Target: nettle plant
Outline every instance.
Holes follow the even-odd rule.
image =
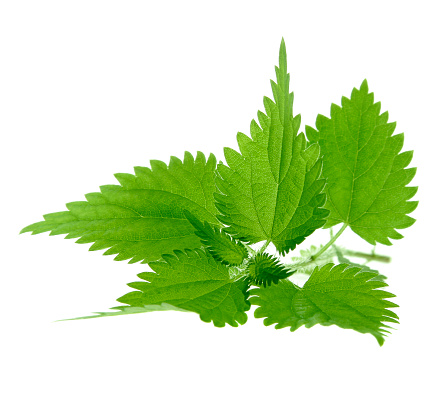
[[[357,252],[336,245],[336,241],[347,227],[370,244],[392,245],[389,239],[403,238],[396,230],[410,227],[416,221],[407,215],[416,208],[417,202],[411,200],[418,188],[407,186],[415,174],[416,168],[407,168],[412,158],[412,151],[401,152],[404,137],[402,133],[393,135],[396,123],[388,123],[388,112],[380,113],[380,104],[369,91],[366,81],[352,91],[351,98],[342,97],[342,106],[332,104],[330,118],[318,114],[315,128],[307,126],[299,133],[301,118],[293,115],[294,93],[290,93],[285,43],[282,39],[275,81],[271,81],[273,100],[264,96],[265,113],[258,111],[258,121],[251,121],[250,138],[240,132],[237,136],[239,151],[224,148],[226,164],[217,162],[213,153],[207,158],[200,151],[195,158],[187,151],[183,161],[172,156],[169,164],[155,160],[150,160],[150,167],[135,167],[135,174],[116,174],[119,185],[102,185],[99,192],[85,195],[86,201],[67,203],[67,211],[44,215],[45,220],[28,226],[21,231],[36,234],[50,231],[50,235],[66,234],[66,238],[78,238],[77,243],[92,243],[90,251],[106,249],[105,255],[116,255],[114,260],[147,263],[153,271],[137,274],[140,280],[127,284],[135,290],[117,299],[123,306],[112,307],[114,311],[81,318],[112,316],[161,310],[177,310],[199,313],[201,320],[218,326],[245,324],[250,306],[256,304],[255,317],[264,319],[264,325],[276,324],[276,328],[290,327],[291,332],[304,325],[309,328],[316,324],[337,326],[373,335],[381,346],[390,323],[398,323],[398,316],[389,309],[398,306],[386,299],[396,296],[385,291],[385,276],[367,266],[370,261],[388,262],[390,258],[378,254]],[[283,257],[319,228],[329,228],[338,224],[342,225],[326,244],[301,251],[301,256],[284,262]],[[300,273],[309,279],[301,286],[293,282]],[[275,248],[275,255],[265,252],[271,242]],[[353,263],[348,257],[364,259],[364,264]],[[252,245],[264,241],[259,250],[253,249]]]

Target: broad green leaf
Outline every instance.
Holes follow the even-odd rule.
[[[108,185],[100,187],[101,193],[92,193],[85,195],[87,201],[73,202],[66,205],[68,211],[52,213],[44,216],[45,220],[26,227],[21,232],[31,232],[35,234],[51,231],[50,235],[67,234],[66,238],[79,238],[76,243],[93,243],[89,250],[108,249],[104,255],[118,254],[114,259],[118,261],[130,259],[130,263],[141,261],[146,262],[159,259],[165,253],[170,253],[175,249],[196,248],[201,246],[200,239],[194,234],[194,229],[184,215],[184,210],[187,209],[200,219],[215,224],[219,223],[215,216],[216,212],[213,195],[215,191],[214,177],[216,162],[214,155],[210,155],[208,161],[200,151],[195,160],[190,153],[185,152],[184,162],[172,156],[168,166],[161,161],[151,160],[151,169],[144,167],[135,167],[135,175],[119,174],[114,175],[121,185]]]
[[[195,229],[195,233],[214,258],[226,265],[233,266],[241,265],[244,259],[248,257],[246,247],[241,242],[235,241],[232,237],[216,226],[212,226],[206,221],[203,223],[186,210],[185,215]]]
[[[277,284],[279,280],[287,278],[295,272],[287,269],[284,265],[280,264],[278,259],[267,253],[259,253],[252,258],[249,262],[248,266],[249,276],[249,280],[252,284],[265,287],[269,286],[273,283]]]
[[[417,188],[406,186],[414,177],[417,168],[406,168],[412,159],[412,151],[400,152],[403,146],[404,137],[403,133],[393,135],[397,123],[388,123],[388,112],[380,113],[380,102],[374,103],[373,93],[368,93],[368,86],[365,79],[359,90],[353,89],[350,99],[342,97],[342,108],[332,103],[331,110],[331,118],[319,115],[316,122],[317,131],[310,127],[305,128],[310,141],[319,143],[323,160],[322,176],[327,179],[326,191],[327,195],[326,208],[330,210],[330,216],[325,226],[329,227],[342,222],[350,226],[353,231],[371,244],[378,242],[387,245],[391,245],[389,238],[398,239],[404,237],[395,230],[410,227],[416,221],[407,215],[416,208],[417,202],[409,200],[416,194]]]
[[[361,271],[357,268],[350,268],[345,264],[336,265],[328,264],[320,269],[316,269],[302,288],[296,286],[288,280],[282,280],[278,284],[265,288],[255,289],[249,292],[254,296],[249,300],[252,304],[260,306],[254,312],[256,318],[265,317],[264,325],[276,324],[275,329],[290,327],[293,332],[303,325],[309,328],[317,324],[326,326],[334,324],[342,328],[355,330],[362,333],[371,333],[382,346],[385,334],[390,332],[384,328],[391,328],[383,323],[386,322],[397,323],[398,316],[388,308],[397,307],[397,305],[385,299],[396,296],[388,292],[379,289],[387,286],[385,282],[371,280],[378,275],[373,272]]]
[[[97,312],[93,315],[74,318],[69,319],[57,320],[58,321],[65,321],[85,319],[106,317],[117,316],[122,315],[144,313],[156,311],[166,311],[171,310],[187,312],[187,311],[165,303],[158,305],[148,305],[140,307],[124,306],[118,306],[110,308],[110,310],[116,310],[112,312]]]
[[[279,58],[279,65],[276,69],[277,83],[271,81],[274,101],[265,96],[264,103],[266,113],[258,112],[259,126],[253,119],[250,130],[251,138],[239,132],[237,136],[240,153],[230,148],[224,148],[227,165],[219,164],[216,182],[219,192],[215,195],[217,208],[222,214],[219,219],[228,226],[225,230],[236,238],[251,243],[267,240],[273,242],[280,253],[286,253],[300,243],[315,230],[324,225],[328,211],[320,208],[325,202],[325,194],[321,193],[325,183],[325,179],[319,179],[321,168],[318,145],[306,146],[306,140],[303,133],[297,134],[300,124],[300,116],[293,117],[293,93],[289,93],[289,76],[287,72],[286,49],[282,39]]]
[[[131,292],[118,299],[119,302],[136,307],[166,303],[182,309],[198,313],[204,322],[213,322],[215,326],[222,327],[227,323],[234,327],[247,321],[246,311],[250,308],[247,291],[248,283],[245,279],[230,278],[229,268],[214,259],[210,253],[198,249],[196,250],[175,251],[173,255],[163,255],[163,260],[149,263],[149,265],[154,272],[147,272],[141,273],[137,276],[144,281],[133,282],[127,285],[139,291]]]

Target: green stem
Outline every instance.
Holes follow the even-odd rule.
[[[270,244],[271,240],[267,240],[264,245],[260,248],[258,252],[259,254],[263,253],[268,246]]]
[[[340,236],[344,231],[348,225],[344,223],[340,230],[334,235],[326,245],[315,254],[312,256],[312,260],[314,260],[321,256]]]
[[[256,252],[256,251],[252,249],[249,245],[245,244],[243,245],[245,246],[247,250],[250,255],[254,255]]]
[[[390,263],[391,261],[391,257],[375,254],[374,253],[370,254],[351,250],[343,249],[342,252],[345,255],[366,259],[370,261],[375,261],[385,263]]]

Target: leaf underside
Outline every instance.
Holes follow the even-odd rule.
[[[68,319],[60,320],[57,321],[66,321],[75,320],[96,318],[117,316],[121,315],[134,314],[145,313],[157,311],[166,311],[170,310],[188,312],[188,311],[176,307],[165,303],[158,305],[147,305],[142,307],[124,306],[118,306],[110,308],[110,310],[116,310],[112,312],[97,312],[93,315],[86,316]]]
[[[216,166],[216,159],[212,154],[207,161],[203,153],[198,152],[196,159],[187,151],[183,161],[172,156],[168,166],[161,161],[151,160],[151,169],[146,167],[135,167],[135,175],[119,174],[114,175],[121,185],[108,185],[100,187],[101,193],[92,193],[85,195],[87,201],[74,202],[67,204],[68,211],[52,213],[44,216],[45,220],[26,227],[20,233],[31,232],[36,235],[50,230],[50,235],[68,234],[65,238],[79,238],[76,243],[92,243],[90,251],[108,249],[103,255],[116,254],[115,261],[128,260],[132,263],[141,261],[146,262],[161,258],[162,254],[169,253],[176,249],[199,248],[201,244],[190,223],[184,216],[185,208],[201,220],[205,220],[213,224],[220,224],[215,216],[216,212],[213,195],[215,191],[214,175]]]
[[[300,116],[293,117],[293,93],[289,93],[289,76],[287,72],[285,44],[282,40],[279,59],[279,65],[276,69],[277,83],[271,81],[274,100],[264,97],[264,104],[266,113],[258,112],[259,125],[253,119],[250,131],[251,139],[240,132],[237,137],[240,153],[229,148],[225,148],[226,165],[218,164],[216,182],[219,192],[215,194],[217,209],[222,213],[218,218],[227,226],[226,231],[238,239],[252,243],[267,240],[272,242],[280,253],[284,254],[293,249],[315,230],[324,225],[328,211],[321,208],[325,202],[325,196],[322,192],[325,183],[325,179],[319,179],[321,164],[318,145],[307,146],[304,134],[297,134],[300,124]]]
[[[384,337],[390,327],[383,322],[397,323],[398,316],[387,308],[398,307],[387,299],[396,296],[379,288],[387,287],[385,282],[371,280],[378,275],[373,272],[361,271],[357,268],[349,268],[347,264],[334,265],[329,263],[320,269],[316,268],[302,289],[288,280],[282,280],[278,284],[265,288],[257,288],[250,291],[251,297],[250,302],[258,307],[254,314],[257,319],[265,317],[264,325],[276,324],[275,329],[287,327],[294,331],[303,325],[309,328],[317,324],[326,325],[336,325],[342,328],[355,330],[362,333],[371,333],[381,346],[384,342]]]
[[[144,272],[137,275],[142,281],[134,282],[127,285],[138,290],[129,293],[118,299],[119,302],[136,307],[166,303],[182,309],[198,313],[204,322],[213,322],[215,326],[222,327],[227,323],[234,327],[247,321],[246,311],[250,308],[247,289],[249,285],[245,279],[231,279],[229,272],[229,268],[214,259],[209,252],[197,249],[197,250],[174,251],[174,255],[163,255],[163,260],[149,263],[149,265],[154,272]]]
[[[330,215],[325,226],[329,227],[342,222],[350,226],[354,232],[371,244],[378,242],[387,245],[391,245],[390,239],[399,239],[404,237],[395,230],[410,227],[416,221],[407,215],[417,207],[417,201],[408,201],[416,194],[417,188],[405,186],[413,179],[417,168],[407,168],[412,158],[413,151],[400,152],[403,146],[404,137],[403,133],[392,135],[397,123],[388,123],[388,112],[380,113],[380,102],[374,103],[373,93],[368,93],[368,86],[365,79],[359,90],[353,89],[350,99],[342,97],[342,108],[332,103],[330,119],[319,114],[316,123],[317,131],[311,127],[305,127],[309,141],[319,143],[323,160],[322,176],[327,179],[326,191],[327,197],[326,208],[330,210]]]

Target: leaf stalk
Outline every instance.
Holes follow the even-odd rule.
[[[369,261],[375,261],[385,263],[390,263],[391,261],[391,257],[383,255],[379,255],[374,253],[370,253],[372,254],[356,251],[354,251],[346,249],[342,249],[342,253],[345,255],[360,258],[365,259]]]
[[[336,240],[340,237],[348,225],[349,224],[344,223],[340,230],[331,238],[329,242],[320,249],[316,254],[312,255],[312,260],[314,260],[320,257],[329,247],[333,245]]]
[[[259,254],[263,253],[268,246],[270,244],[271,240],[267,240],[264,244],[259,250],[258,252]]]

